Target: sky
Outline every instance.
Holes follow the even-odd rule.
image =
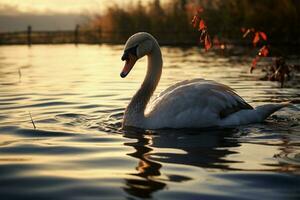
[[[98,7],[102,7],[104,1],[105,2],[109,2],[105,0],[49,0],[0,0],[0,5],[1,11],[4,11],[4,13],[10,13],[7,11],[12,11],[10,15],[13,15],[21,13],[28,13],[33,14],[31,13],[40,14],[49,12],[54,13],[52,12],[65,13],[79,13],[84,10],[95,10],[97,6]],[[4,10],[7,9],[6,11]]]
[[[0,0],[0,9],[1,13],[8,12],[4,10],[8,10],[12,11],[11,14],[22,13],[39,13],[37,14],[46,13],[57,13],[55,12],[62,13],[80,13],[84,11],[96,12],[104,9],[108,5],[115,3],[119,5],[126,4],[132,2],[136,2],[139,0]],[[146,0],[147,2],[151,0]],[[141,1],[145,2],[145,0]]]
[[[0,0],[0,32],[5,32],[22,31],[26,30],[27,26],[30,25],[32,26],[33,30],[41,31],[72,30],[75,28],[76,24],[80,24],[84,20],[83,15],[88,15],[93,13],[102,11],[114,1],[116,3],[121,4],[125,2],[121,0]]]
[[[138,0],[0,0],[0,32],[22,31],[29,25],[33,26],[33,30],[73,30],[75,26],[83,20],[83,14],[90,14],[103,11],[106,7],[115,3],[121,6],[127,4],[131,2],[138,2]],[[150,0],[144,0],[142,2],[152,1]]]

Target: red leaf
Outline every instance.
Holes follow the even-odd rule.
[[[267,36],[266,33],[262,32],[259,32],[259,36],[260,35],[262,39],[266,41],[267,40]]]
[[[257,57],[253,59],[252,62],[252,67],[254,67],[255,68],[257,64],[258,59],[257,58]]]
[[[207,34],[206,30],[203,30],[201,33],[199,40],[200,43],[204,43],[205,39],[205,38]]]
[[[256,46],[256,45],[259,41],[260,40],[259,33],[260,32],[257,32],[256,31],[255,36],[253,40],[253,45]]]
[[[199,23],[199,27],[198,30],[201,31],[207,28],[205,24],[204,20],[201,19]]]
[[[257,63],[259,59],[259,58],[257,55],[252,61],[252,65],[250,71],[251,74],[256,67]]]
[[[267,46],[264,46],[259,50],[258,55],[264,57],[268,56],[269,52],[269,50]]]
[[[206,34],[204,43],[205,47],[205,49],[206,51],[210,49],[212,46],[211,40],[209,35],[207,34]]]
[[[195,15],[192,20],[192,22],[191,22],[194,28],[198,25],[199,19],[200,18],[196,15]]]

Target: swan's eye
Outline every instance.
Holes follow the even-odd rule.
[[[129,54],[133,55],[137,57],[137,49],[138,45],[135,46],[125,50],[123,55],[121,59],[122,59],[122,61],[130,59],[129,58]]]

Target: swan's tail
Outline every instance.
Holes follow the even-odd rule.
[[[271,104],[267,104],[259,106],[258,105],[255,109],[260,119],[259,120],[259,121],[263,121],[272,114],[277,111],[280,110],[280,109],[291,105],[292,104],[288,103],[284,102],[286,103]]]
[[[281,109],[282,108],[290,106],[294,106],[293,104],[299,102],[289,101],[291,102],[286,102],[274,104],[268,104],[256,107],[255,110],[257,113],[259,117],[259,121],[263,121],[272,114],[277,111]],[[299,108],[294,107],[297,109]]]
[[[251,109],[247,110],[248,109],[241,110],[231,115],[230,115],[221,121],[219,125],[222,126],[229,126],[244,125],[252,123],[260,123],[262,122],[273,113],[277,111],[282,108],[289,106],[294,106],[293,103],[295,102],[287,102],[283,103],[273,104],[268,104],[256,107],[257,108],[250,110]],[[296,107],[295,107],[298,111],[300,109]]]

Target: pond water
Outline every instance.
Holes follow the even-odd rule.
[[[137,199],[141,198],[158,199],[275,199],[300,199],[300,115],[296,107],[286,108],[274,114],[264,124],[256,124],[227,129],[191,130],[163,130],[153,131],[131,130],[121,130],[121,121],[124,109],[144,78],[146,59],[139,61],[126,79],[121,79],[119,75],[124,63],[120,60],[123,46],[93,45],[37,45],[29,48],[25,46],[0,46],[0,191],[1,199]],[[280,88],[278,83],[258,80],[264,74],[258,70],[253,74],[249,74],[250,57],[230,56],[224,57],[211,52],[205,53],[196,48],[187,48],[163,47],[164,64],[163,75],[156,94],[167,86],[180,80],[203,77],[221,82],[232,87],[253,106],[268,103],[299,99],[300,95],[300,84],[296,82],[288,84],[286,88]],[[299,57],[291,57],[290,62],[299,63]],[[30,115],[36,127],[34,130]]]

